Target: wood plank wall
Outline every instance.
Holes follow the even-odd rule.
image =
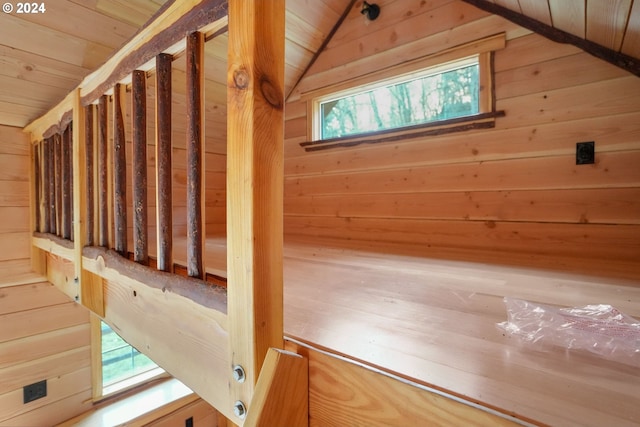
[[[395,242],[428,254],[454,252],[467,259],[523,264],[640,278],[640,79],[568,45],[557,44],[459,1],[416,2],[380,0],[381,14],[377,21],[365,23],[358,10],[353,10],[288,101],[286,108],[285,141],[285,233],[292,234],[363,240],[380,249]],[[380,144],[305,153],[298,143],[309,139],[306,101],[300,101],[300,91],[320,88],[500,32],[507,32],[507,47],[495,53],[495,90],[498,110],[504,110],[507,116],[497,119],[495,129],[472,131]],[[575,165],[576,142],[595,141],[596,161],[595,165]]]
[[[86,410],[90,407],[91,391],[88,312],[56,289],[53,285],[36,278],[31,271],[29,192],[29,169],[30,147],[28,136],[17,128],[0,126],[0,270],[2,274],[0,281],[0,426],[47,426]],[[47,379],[47,397],[23,405],[23,386]]]
[[[0,126],[0,269],[4,281],[9,280],[13,276],[19,276],[30,271],[30,229],[29,224],[29,169],[30,147],[28,136],[19,129],[14,127]]]
[[[91,383],[89,315],[87,309],[72,301],[48,282],[41,281],[19,285],[0,287],[0,426],[51,426],[91,408]],[[23,405],[23,387],[47,379],[47,396]]]

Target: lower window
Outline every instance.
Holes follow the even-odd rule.
[[[100,359],[102,382],[101,398],[143,383],[163,374],[165,371],[145,355],[129,344],[114,331],[105,323],[100,321]]]

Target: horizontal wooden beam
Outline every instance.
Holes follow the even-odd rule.
[[[45,114],[28,125],[24,128],[24,132],[30,133],[32,142],[36,142],[46,137],[44,136],[53,125],[57,125],[62,122],[63,118],[68,116],[73,107],[75,94],[75,91],[72,91],[61,101],[54,107]],[[47,135],[48,137],[52,135]]]
[[[173,2],[164,12],[126,44],[99,69],[85,78],[81,84],[82,96],[82,101],[85,105],[93,102],[100,96],[131,73],[134,69],[145,69],[144,65],[153,60],[158,54],[167,52],[173,45],[180,44],[179,50],[183,49],[184,38],[188,34],[218,21],[220,26],[226,25],[227,12],[227,0],[186,0]],[[209,31],[214,31],[218,27],[214,25]]]
[[[103,280],[105,305],[104,320],[124,339],[190,388],[228,418],[233,417],[233,407],[230,402],[229,387],[230,356],[226,309],[226,290],[197,280],[164,273],[123,258],[114,251],[98,247],[85,247],[83,253],[83,266],[88,272]]]
[[[217,33],[227,26],[228,5],[226,0],[182,0],[171,2],[168,6],[161,8],[152,20],[102,66],[87,77],[59,103],[44,115],[27,125],[23,131],[30,133],[33,143],[64,129],[71,119],[75,89],[80,89],[82,105],[96,103],[99,97],[110,92],[116,83],[130,83],[132,72],[137,69],[147,71],[154,67],[154,58],[160,53],[177,54],[186,48],[185,35],[199,30],[207,37]]]

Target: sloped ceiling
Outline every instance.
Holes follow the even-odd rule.
[[[631,0],[462,0],[484,10],[504,17],[517,24],[536,32],[557,42],[573,44],[594,55],[640,76],[640,2]]]
[[[12,126],[23,127],[42,115],[54,106],[79,84],[85,76],[100,66],[129,39],[166,3],[173,0],[54,0],[45,2],[46,12],[36,14],[0,13],[0,124]],[[285,88],[288,92],[298,80],[352,0],[286,0],[286,51]],[[209,47],[207,51],[223,62],[227,54],[216,55]]]
[[[46,112],[77,86],[86,75],[98,67],[133,35],[165,4],[168,0],[56,0],[45,3],[47,12],[35,14],[0,13],[0,124],[23,127]],[[640,75],[640,1],[620,0],[462,0],[504,17],[555,40],[575,44],[593,54]],[[354,0],[286,0],[286,53],[285,86],[287,93],[291,91],[345,12]],[[403,3],[417,0],[378,0],[383,7],[403,7]],[[362,0],[355,0],[355,8],[361,8]]]

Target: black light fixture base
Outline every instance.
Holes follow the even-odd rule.
[[[372,21],[378,18],[378,17],[380,13],[380,7],[376,4],[370,4],[364,0],[361,12],[361,14],[365,15],[368,20]]]

